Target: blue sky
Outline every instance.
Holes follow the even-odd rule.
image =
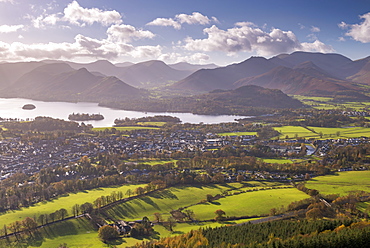
[[[313,0],[262,0],[258,1],[246,0],[126,0],[0,0],[0,61],[25,61],[49,59],[69,60],[79,62],[90,62],[100,59],[107,59],[114,63],[127,61],[136,62],[157,59],[170,63],[185,61],[192,63],[214,63],[222,65],[243,61],[251,56],[271,57],[278,54],[304,51],[342,54],[354,60],[370,56],[370,0],[341,1],[323,0],[319,1]]]

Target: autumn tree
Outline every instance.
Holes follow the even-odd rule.
[[[225,216],[224,215],[226,214],[223,210],[219,209],[214,212],[216,215],[214,219],[217,221],[221,221],[225,219]]]

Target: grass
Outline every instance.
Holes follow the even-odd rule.
[[[218,209],[225,211],[227,216],[247,216],[256,215],[269,214],[271,208],[279,208],[282,206],[286,206],[292,202],[308,198],[308,195],[294,188],[287,188],[283,189],[262,190],[244,193],[236,195],[225,197],[211,203],[202,204],[190,207],[189,209],[193,210],[198,219],[213,219],[215,216],[214,212]]]
[[[230,192],[255,188],[278,186],[284,186],[283,184],[275,182],[259,181],[250,181],[242,183],[233,183],[200,187],[189,186],[187,187],[173,187],[158,193],[154,193],[141,199],[136,199],[131,201],[126,204],[120,204],[107,213],[114,219],[124,219],[129,220],[136,219],[140,219],[144,216],[152,217],[154,212],[167,213],[173,209],[184,207],[194,204],[206,198],[206,194],[216,195],[226,190],[230,190]],[[223,209],[228,216],[236,215],[234,216],[264,214],[268,213],[272,207],[278,208],[291,202],[309,197],[307,195],[293,188],[261,190],[229,196],[218,200],[211,203],[201,204],[190,207],[195,213],[197,219],[213,219],[215,209]],[[144,241],[132,238],[121,238],[116,240],[109,244],[102,243],[98,238],[97,230],[92,226],[88,220],[81,218],[80,219],[70,220],[52,225],[42,229],[42,238],[33,241],[30,247],[38,247],[42,248],[51,247],[57,247],[64,242],[71,248],[79,248],[118,247],[123,247],[132,246],[139,242]],[[231,221],[223,223],[208,222],[195,224],[191,223],[178,223],[174,229],[175,233],[171,233],[162,226],[156,224],[154,228],[157,233],[157,237],[164,237],[182,234],[199,228],[212,227],[246,222],[252,219],[243,219],[245,220]],[[123,216],[125,211],[131,215]]]
[[[264,158],[260,158],[263,162],[267,163],[276,164],[274,163],[279,164],[290,164],[294,162],[289,159],[283,158],[276,158],[272,159]]]
[[[22,220],[27,217],[31,217],[38,216],[42,214],[49,214],[64,207],[67,210],[70,216],[72,212],[71,210],[73,205],[78,204],[82,204],[86,202],[92,202],[102,195],[108,195],[115,191],[121,191],[125,194],[129,188],[133,190],[140,186],[145,186],[143,185],[123,185],[125,186],[113,187],[99,188],[80,192],[67,194],[51,201],[47,201],[40,203],[36,204],[33,206],[25,208],[21,208],[20,210],[8,211],[0,214],[0,222],[3,226],[5,224],[7,225],[18,220]]]
[[[250,135],[257,135],[257,132],[252,132],[253,131],[249,132],[229,132],[219,133],[216,135],[223,136],[235,136]]]
[[[143,218],[143,216],[147,216],[149,219],[153,219],[153,213],[158,212],[164,214],[168,214],[171,210],[197,203],[206,198],[207,193],[214,195],[219,194],[226,190],[236,188],[231,184],[226,184],[224,185],[198,186],[200,187],[192,186],[184,186],[174,187],[158,192],[127,202],[117,205],[106,211],[107,215],[113,219],[135,220]]]
[[[221,208],[230,216],[239,216],[261,214],[268,214],[271,208],[278,208],[282,205],[286,205],[292,202],[306,198],[307,195],[293,188],[262,190],[251,192],[243,193],[222,198],[212,203],[205,203],[194,205],[206,199],[207,194],[215,195],[221,193],[226,190],[230,190],[230,193],[244,191],[247,189],[258,189],[275,186],[284,186],[280,183],[249,182],[245,184],[239,183],[198,187],[191,186],[185,187],[174,187],[144,197],[120,204],[106,211],[106,216],[113,219],[136,220],[146,216],[150,219],[153,219],[153,214],[157,212],[161,213],[165,220],[169,216],[169,211],[183,207],[192,206],[188,209],[194,210],[197,220],[204,220],[213,219],[215,210]]]
[[[176,162],[179,160],[172,159],[162,160],[153,159],[150,159],[146,160],[129,160],[126,162],[133,162],[141,164],[155,165],[159,164],[174,163],[176,166]]]
[[[164,126],[167,122],[139,122],[136,124],[144,126],[155,126],[160,127]]]
[[[307,188],[319,190],[318,191],[323,194],[335,194],[346,195],[354,191],[365,191],[370,192],[370,171],[349,171],[347,172],[340,172],[333,175],[324,176],[316,177],[307,182],[306,185]]]
[[[333,98],[325,97],[315,97],[303,96],[295,95],[294,98],[299,100],[305,104],[317,109],[324,109],[328,110],[329,109],[348,109],[348,108],[353,110],[360,111],[364,110],[365,108],[369,106],[369,102],[335,102],[334,103]]]
[[[281,133],[279,137],[280,139],[284,139],[288,136],[289,140],[296,137],[304,138],[309,139],[307,138],[326,139],[331,138],[335,139],[342,138],[346,139],[347,138],[354,138],[363,136],[368,137],[370,136],[370,128],[360,127],[349,127],[337,128],[315,127],[308,127],[310,130],[300,126],[283,126],[281,127],[274,127],[275,130]],[[320,138],[320,132],[323,135]]]
[[[136,126],[127,126],[123,127],[104,127],[92,128],[93,131],[103,131],[107,129],[109,130],[114,128],[119,131],[126,131],[137,130],[154,129],[160,129],[157,127],[152,127]]]
[[[309,130],[303,127],[299,126],[283,126],[279,127],[274,127],[274,129],[280,133],[282,134],[278,137],[281,139],[285,139],[286,137],[291,138],[300,137],[309,138],[318,136],[318,134],[316,134]]]

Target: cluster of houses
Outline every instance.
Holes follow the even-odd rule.
[[[5,179],[16,172],[21,171],[28,174],[33,174],[39,171],[43,168],[58,165],[66,165],[72,162],[75,162],[84,156],[95,157],[100,153],[109,152],[131,156],[135,154],[139,157],[147,157],[153,154],[158,153],[170,155],[178,151],[184,151],[191,152],[198,151],[202,152],[216,150],[227,145],[233,145],[236,141],[242,146],[246,147],[255,143],[256,136],[252,135],[229,137],[231,136],[221,136],[211,133],[205,134],[197,130],[179,130],[167,133],[143,131],[133,133],[128,136],[109,135],[105,136],[98,136],[61,137],[53,139],[26,142],[18,138],[7,139],[0,141],[0,180]],[[262,144],[269,147],[271,151],[279,155],[283,156],[289,153],[300,153],[302,146],[296,146],[292,143],[306,143],[310,153],[316,152],[316,154],[325,155],[330,148],[329,144],[343,145],[343,143],[350,144],[357,144],[363,142],[368,142],[368,139],[360,138],[356,138],[345,140],[320,140],[315,143],[316,151],[314,151],[313,146],[309,145],[310,141],[306,140],[273,141],[258,141]]]

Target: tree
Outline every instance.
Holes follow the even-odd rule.
[[[80,205],[78,204],[76,204],[72,206],[72,212],[74,216],[78,216],[80,212]]]
[[[101,227],[100,227],[98,231],[98,235],[100,239],[104,242],[108,241],[109,240],[117,238],[119,235],[118,231],[117,231],[116,227],[114,227],[109,225],[105,225]]]
[[[28,232],[31,236],[31,233],[35,230],[37,226],[37,223],[33,218],[27,217],[22,221],[22,224],[24,228],[24,230]]]
[[[186,218],[190,221],[194,221],[195,219],[195,215],[194,211],[189,209],[186,209],[183,211],[186,216]]]
[[[82,213],[91,213],[93,210],[93,204],[89,202],[86,202],[80,206],[80,209]]]
[[[323,215],[322,211],[318,208],[313,208],[309,210],[306,213],[306,217],[310,219],[314,219],[315,220],[323,217]]]
[[[153,214],[156,222],[159,223],[163,221],[163,219],[161,213],[156,212],[156,213]]]
[[[62,220],[66,217],[64,216],[67,216],[68,212],[66,209],[62,208],[59,210],[58,209],[61,220]]]
[[[164,227],[171,232],[173,232],[173,229],[176,225],[176,221],[174,217],[170,216],[171,217],[168,217],[167,221],[163,223]]]
[[[214,219],[217,221],[221,221],[225,219],[225,216],[224,215],[226,214],[223,210],[219,209],[214,212],[216,215],[216,217]]]

